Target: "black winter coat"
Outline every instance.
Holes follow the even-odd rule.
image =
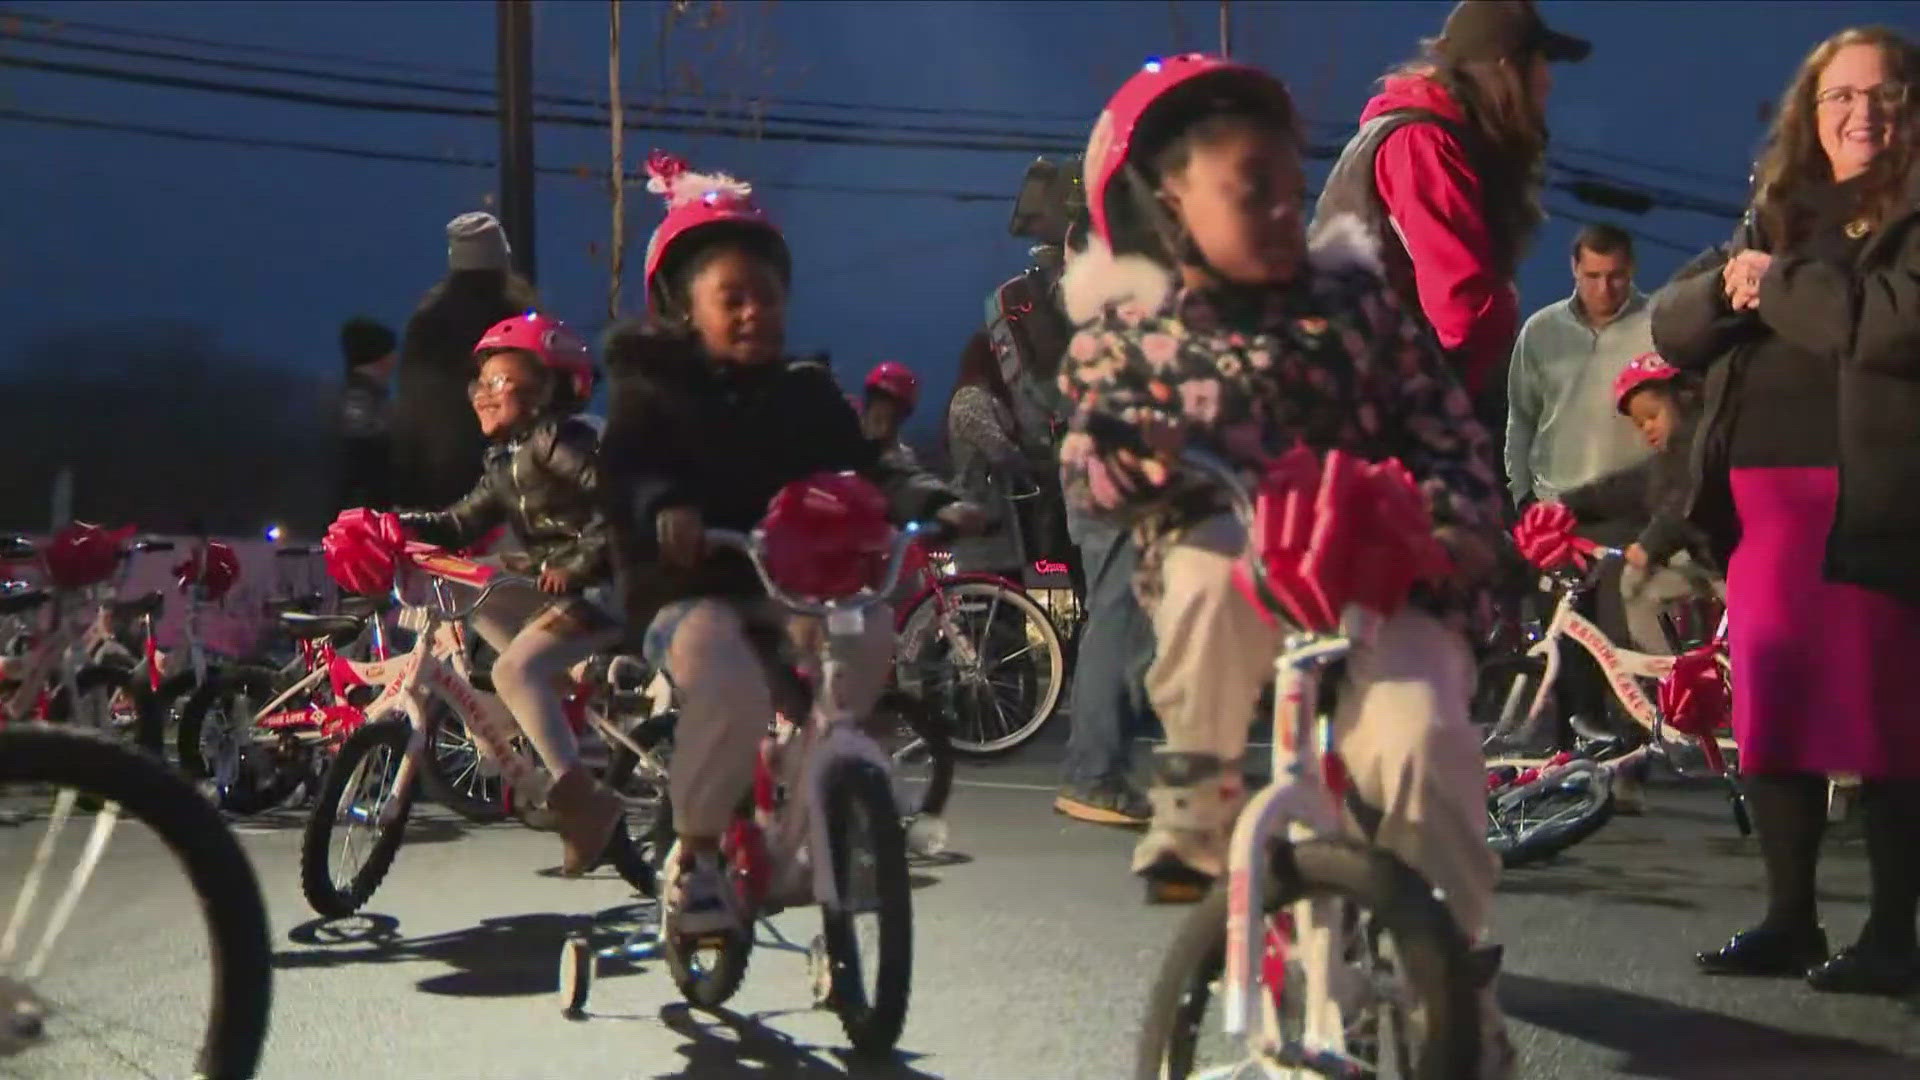
[[[1905,206],[1864,243],[1853,266],[1844,268],[1815,258],[1777,253],[1761,284],[1758,312],[1732,312],[1724,296],[1720,270],[1732,254],[1743,249],[1772,250],[1750,214],[1729,245],[1708,252],[1687,265],[1651,301],[1652,336],[1659,353],[1675,366],[1706,372],[1705,405],[1692,461],[1698,481],[1689,517],[1707,533],[1723,566],[1739,538],[1727,467],[1732,418],[1740,400],[1743,368],[1756,343],[1770,334],[1838,367],[1839,499],[1825,552],[1824,576],[1920,604],[1920,395],[1920,168],[1909,176]]]
[[[706,527],[749,531],[758,524],[774,495],[788,483],[822,471],[856,471],[879,483],[888,494],[895,521],[921,519],[957,498],[949,488],[916,469],[881,457],[878,446],[864,437],[854,412],[828,366],[819,360],[792,361],[759,369],[715,369],[691,341],[629,323],[610,330],[602,352],[610,375],[609,417],[601,448],[603,487],[631,629],[638,629],[660,604],[694,596],[758,596],[763,592],[751,566],[733,552],[716,552],[692,572],[677,572],[659,564],[655,515],[672,506],[697,508]]]
[[[560,569],[571,575],[577,591],[610,580],[609,534],[598,481],[598,433],[590,422],[579,416],[543,418],[522,434],[488,447],[480,478],[469,494],[441,512],[400,514],[401,522],[423,541],[451,548],[467,547],[504,522],[525,549],[535,570]]]

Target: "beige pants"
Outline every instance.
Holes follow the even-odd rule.
[[[1466,719],[1475,670],[1465,639],[1425,613],[1405,609],[1384,624],[1375,640],[1349,658],[1335,717],[1336,745],[1362,801],[1383,814],[1375,839],[1441,889],[1456,920],[1470,939],[1484,936],[1500,865],[1485,841],[1484,767],[1477,735]],[[1221,514],[1172,539],[1161,560],[1161,594],[1152,614],[1158,652],[1146,678],[1148,695],[1166,730],[1168,751],[1212,754],[1229,761],[1242,757],[1261,687],[1271,678],[1283,631],[1267,626],[1232,582],[1232,567],[1246,541],[1238,520]]]
[[[676,832],[682,836],[720,837],[751,787],[761,739],[767,734],[774,706],[762,658],[747,638],[747,620],[786,620],[789,634],[802,658],[800,666],[811,672],[816,665],[813,649],[822,629],[817,620],[790,620],[770,605],[714,600],[698,600],[668,605],[655,618],[646,635],[646,658],[671,680],[680,708],[668,783]],[[893,641],[892,611],[884,605],[868,611],[865,628],[841,687],[849,705],[863,715],[872,709],[887,681]],[[782,771],[790,792],[798,792],[799,764],[805,757],[803,744],[782,755]],[[785,814],[782,822],[804,827],[804,814]],[[772,838],[777,845],[796,840],[800,833]]]

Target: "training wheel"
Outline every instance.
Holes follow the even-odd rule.
[[[561,952],[559,976],[559,991],[564,1013],[571,1016],[580,1014],[585,1009],[594,972],[595,955],[586,937],[573,935],[565,939]]]

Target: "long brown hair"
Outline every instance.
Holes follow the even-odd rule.
[[[1832,167],[1821,146],[1817,132],[1815,96],[1820,76],[1841,49],[1857,45],[1877,46],[1884,58],[1888,80],[1912,88],[1920,77],[1920,51],[1898,31],[1880,25],[1845,29],[1817,45],[1801,63],[1774,113],[1765,148],[1755,168],[1754,212],[1771,244],[1784,245],[1798,241],[1808,222],[1797,195],[1832,182]],[[1889,119],[1893,130],[1886,150],[1876,157],[1860,184],[1860,214],[1877,227],[1899,208],[1915,153],[1915,112],[1910,99]]]
[[[1468,148],[1481,180],[1483,213],[1491,230],[1502,269],[1509,277],[1516,271],[1544,214],[1539,203],[1548,138],[1543,103],[1534,100],[1528,81],[1531,53],[1494,60],[1459,61],[1445,55],[1443,38],[1422,40],[1420,55],[1389,72],[1387,77],[1418,77],[1436,81],[1460,107],[1478,146]]]

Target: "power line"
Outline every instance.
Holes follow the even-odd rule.
[[[11,121],[80,130],[90,130],[134,134],[171,140],[262,150],[283,150],[371,160],[480,169],[497,169],[497,161],[489,158],[390,151],[303,140],[221,134],[169,127],[36,112],[0,107],[0,122]],[[864,196],[934,198],[963,203],[1007,203],[1013,198],[1009,194],[952,189],[875,187],[791,181],[755,182],[766,188]],[[582,178],[604,178],[607,170],[584,167],[542,166],[536,170],[543,175]],[[637,173],[628,175],[631,182],[642,179]]]
[[[143,85],[185,89],[335,108],[389,113],[494,119],[496,112],[491,107],[451,105],[341,95],[311,91],[15,56],[0,56],[0,65]],[[845,132],[836,134],[765,129],[739,124],[691,123],[649,117],[629,124],[635,130],[730,137],[758,141],[881,147],[905,149],[978,151],[1035,154],[1070,154],[1079,151],[1079,145],[1023,138],[934,140],[925,138],[894,138]],[[602,118],[542,111],[533,117],[537,122],[602,130],[606,124]]]

